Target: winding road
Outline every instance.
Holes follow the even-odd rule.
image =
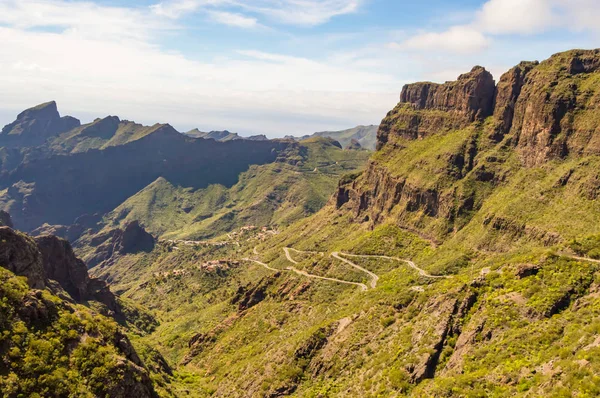
[[[375,258],[384,259],[406,263],[410,267],[417,271],[421,276],[436,279],[449,279],[453,276],[440,276],[432,275],[419,267],[412,261],[395,257],[379,255],[358,255],[340,252],[331,252],[332,257],[345,263],[356,269],[369,275],[371,279],[369,284],[371,289],[375,289],[380,278],[374,273],[343,257],[366,258]],[[290,271],[302,276],[310,278],[330,281],[345,284],[352,285],[360,287],[362,291],[368,291],[367,285],[362,283],[353,282],[310,274],[306,271],[300,270],[294,267],[287,267],[285,270]],[[293,248],[285,247],[283,250],[288,261],[295,265],[300,264],[291,256],[291,251],[298,253],[317,254],[324,255],[325,253],[309,251],[301,251]],[[273,268],[267,264],[255,259],[244,258],[243,261],[253,262],[271,271],[280,272],[284,270]],[[579,259],[596,262],[600,263],[600,260],[593,260],[582,258],[572,257]],[[253,253],[258,256],[260,254],[255,246]],[[419,292],[423,289],[421,286]]]
[[[345,256],[349,257],[364,258],[378,258],[390,260],[394,261],[403,262],[407,264],[412,268],[419,272],[420,275],[424,277],[436,279],[449,279],[453,277],[449,276],[444,276],[432,275],[427,272],[419,267],[413,262],[409,260],[394,257],[379,255],[357,255],[345,253],[339,253]]]
[[[368,274],[371,278],[370,285],[372,289],[376,288],[377,283],[379,280],[379,276],[372,272],[354,263],[353,262],[342,257],[339,255],[341,254],[337,252],[332,252],[331,256],[349,265],[358,270]],[[346,255],[343,253],[341,253],[342,255]]]
[[[338,279],[319,276],[307,273],[306,271],[302,271],[297,269],[293,267],[286,267],[285,271],[290,271],[302,276],[310,278],[330,281],[345,284],[352,285],[360,287],[362,291],[366,291],[369,289],[365,284],[347,281],[342,280]],[[269,270],[277,272],[282,272],[284,270],[276,269],[271,267],[267,264],[260,261],[248,258],[244,258],[243,261],[253,262],[260,265]],[[289,260],[295,264],[299,264],[296,261]]]

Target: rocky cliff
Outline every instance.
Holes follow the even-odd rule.
[[[0,265],[8,271],[0,270],[0,298],[3,304],[0,310],[0,330],[7,339],[0,347],[0,389],[8,396],[37,396],[44,391],[54,391],[61,396],[78,391],[114,397],[157,397],[149,373],[127,337],[118,328],[114,321],[92,313],[86,308],[76,304],[93,300],[104,304],[109,310],[106,314],[113,314],[120,310],[115,297],[104,282],[89,277],[84,263],[76,258],[68,242],[53,236],[42,236],[34,239],[7,227],[0,227]],[[60,376],[60,386],[54,386],[54,376],[68,371],[72,376]],[[27,277],[27,286],[16,280],[15,275]],[[53,350],[61,355],[45,356],[46,350]],[[10,373],[17,377],[12,381],[2,376]]]
[[[441,84],[426,82],[406,85],[402,90],[399,105],[386,116],[379,129],[377,148],[381,149],[387,142],[397,136],[412,139],[421,138],[448,129],[462,129],[477,120],[482,120],[492,114],[495,92],[495,83],[491,74],[480,66],[476,66],[468,73],[459,76],[458,81]]]
[[[419,229],[432,238],[440,239],[455,234],[475,219],[483,229],[509,232],[516,240],[527,235],[551,245],[561,240],[561,234],[568,235],[576,232],[565,224],[550,226],[527,215],[502,214],[511,210],[488,209],[485,214],[477,214],[487,203],[496,202],[502,187],[516,183],[518,178],[534,181],[540,167],[549,172],[560,163],[564,164],[600,154],[600,137],[597,120],[600,111],[600,50],[575,50],[558,54],[543,62],[523,62],[504,74],[495,86],[492,76],[483,68],[476,67],[453,82],[443,84],[419,83],[404,86],[399,103],[383,120],[378,132],[378,151],[362,176],[342,183],[335,201],[338,207],[350,207],[357,219],[376,224],[391,220],[406,228]],[[527,196],[543,195],[558,206],[558,191],[570,184],[570,192],[580,192],[573,201],[575,207],[585,208],[593,182],[592,170],[577,165],[581,178],[564,178],[551,187],[557,194],[531,193]],[[525,189],[542,189],[531,183],[525,183]]]
[[[29,147],[41,145],[48,139],[79,126],[80,122],[76,119],[69,116],[61,117],[57,109],[57,104],[54,101],[42,104],[24,111],[18,115],[16,120],[3,128],[0,134],[0,146],[5,147]]]

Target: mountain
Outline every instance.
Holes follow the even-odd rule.
[[[216,141],[224,142],[234,140],[244,140],[261,141],[265,141],[269,139],[264,135],[258,135],[247,137],[241,137],[236,133],[232,133],[226,130],[224,131],[219,131],[203,132],[197,129],[194,129],[184,134],[195,138],[212,139]]]
[[[46,225],[37,231],[79,232],[73,251],[88,262],[90,278],[104,281],[122,302],[134,304],[141,314],[148,312],[157,322],[137,333],[138,326],[152,322],[137,319],[126,324],[159,394],[166,396],[214,397],[517,396],[597,396],[600,365],[600,237],[598,115],[600,108],[600,50],[574,50],[555,55],[542,62],[523,62],[502,75],[498,82],[480,65],[449,83],[414,83],[403,87],[398,105],[385,116],[377,132],[375,152],[344,150],[336,138],[312,137],[302,141],[269,141],[260,145],[281,145],[272,150],[274,160],[241,166],[230,183],[188,184],[177,173],[156,175],[110,209],[84,216],[68,226]],[[33,203],[31,182],[18,183],[32,166],[26,162],[3,175],[22,193],[22,203]],[[216,151],[257,142],[197,140]],[[137,144],[153,135],[112,148],[89,150],[102,153]],[[58,176],[70,174],[71,167],[51,168]],[[45,209],[38,221],[55,216]],[[101,167],[124,160],[113,157]],[[69,159],[83,154],[59,155]],[[15,380],[28,377],[22,371]]]
[[[80,125],[80,121],[69,116],[61,117],[58,112],[56,103],[52,101],[24,111],[18,115],[16,120],[12,123],[4,127],[0,133],[0,146],[9,148],[13,147],[32,146],[37,146],[42,144],[48,139],[70,130]]]
[[[168,179],[161,177],[127,199],[104,217],[103,224],[108,228],[122,226],[129,222],[138,221],[152,234],[163,238],[202,239],[223,235],[232,230],[248,225],[261,225],[275,227],[283,227],[317,212],[327,203],[341,176],[361,170],[368,157],[368,153],[362,152],[356,153],[343,150],[329,139],[315,138],[290,146],[275,162],[262,165],[253,165],[246,171],[241,173],[236,184],[230,187],[220,184],[213,184],[205,188],[198,189],[174,184]]]
[[[158,178],[163,177],[176,184],[197,189],[216,183],[231,186],[235,184],[239,174],[253,164],[261,164],[275,161],[279,153],[291,144],[283,141],[234,141],[222,143],[211,140],[196,139],[180,134],[169,125],[158,125],[146,127],[112,117],[107,117],[57,136],[42,146],[21,148],[22,160],[11,169],[0,175],[0,207],[11,214],[16,227],[28,231],[35,229],[46,223],[54,225],[69,225],[82,215],[108,212]]]
[[[377,136],[377,149],[364,170],[342,176],[335,193],[321,210],[269,234],[258,225],[236,228],[215,240],[197,241],[177,239],[159,241],[153,251],[117,257],[89,272],[107,281],[124,296],[152,310],[162,323],[141,341],[158,349],[180,374],[194,375],[184,385],[174,380],[172,388],[189,390],[191,396],[511,396],[596,395],[595,375],[600,369],[598,337],[600,240],[597,173],[600,157],[596,143],[600,66],[600,50],[560,53],[543,62],[523,62],[502,76],[497,85],[487,70],[479,66],[446,84],[420,83],[404,86],[399,103],[383,120]]]
[[[148,368],[138,354],[127,336],[113,318],[115,312],[121,313],[121,307],[104,282],[89,277],[84,263],[76,258],[68,242],[52,236],[44,236],[33,239],[8,227],[0,227],[0,238],[3,242],[0,248],[0,297],[2,304],[0,311],[0,328],[3,337],[0,352],[0,389],[5,396],[42,396],[51,391],[54,396],[65,396],[158,397]]]
[[[378,128],[380,126],[370,125],[368,126],[358,126],[350,129],[339,131],[330,131],[314,133],[312,136],[326,137],[331,138],[339,142],[345,148],[350,147],[353,141],[356,141],[362,148],[370,150],[375,150],[376,146],[376,139]]]

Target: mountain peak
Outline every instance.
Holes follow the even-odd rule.
[[[15,147],[38,146],[44,143],[47,139],[51,138],[80,126],[80,121],[72,117],[68,116],[61,118],[55,101],[50,101],[25,110],[19,114],[14,122],[4,127],[0,134],[0,146],[11,147]]]
[[[48,119],[57,119],[61,117],[58,111],[57,105],[55,101],[51,101],[49,102],[43,103],[28,109],[22,112],[17,116],[17,120],[22,120],[27,118]]]

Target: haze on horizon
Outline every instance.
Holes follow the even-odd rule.
[[[0,40],[4,56],[0,63],[0,125],[10,123],[21,110],[46,101],[56,100],[61,114],[75,116],[86,122],[109,114],[147,124],[166,122],[183,131],[196,127],[205,130],[229,130],[245,134],[265,134],[271,137],[348,128],[360,124],[377,124],[395,104],[403,84],[414,81],[427,80],[440,82],[453,79],[476,64],[485,66],[497,80],[502,72],[522,60],[544,59],[553,53],[569,49],[598,47],[600,3],[593,0],[431,0],[419,2],[392,0],[175,0],[98,0],[94,1],[38,0],[0,0]]]

